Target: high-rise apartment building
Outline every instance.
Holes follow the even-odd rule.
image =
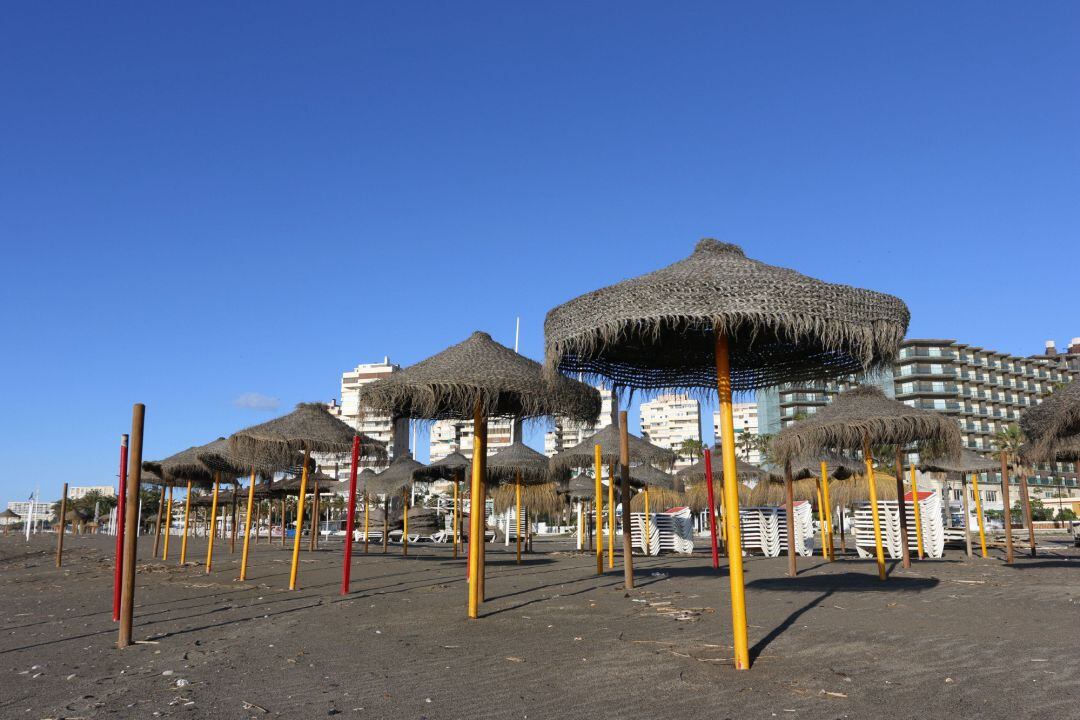
[[[472,457],[474,439],[472,421],[442,420],[433,423],[430,430],[429,461],[433,463],[456,451],[460,452],[468,458]],[[521,440],[521,426],[519,422],[514,429],[512,420],[492,418],[488,421],[487,450],[488,456],[510,444],[512,435],[515,440]]]
[[[544,451],[549,457],[561,451],[575,446],[597,432],[612,424],[613,397],[611,391],[601,388],[597,388],[601,394],[602,406],[598,422],[594,425],[589,425],[564,418],[555,418],[553,429],[545,434],[545,442]]]
[[[330,411],[348,424],[369,437],[387,443],[387,451],[392,459],[402,452],[407,452],[409,447],[409,423],[407,417],[395,420],[386,415],[374,412],[361,406],[359,399],[359,390],[362,386],[400,370],[400,366],[392,364],[386,356],[381,363],[372,363],[357,365],[353,370],[342,373],[341,384],[341,404],[331,403]],[[373,461],[363,460],[360,467],[378,467]]]
[[[733,403],[733,425],[737,456],[741,459],[756,465],[762,461],[760,450],[756,447],[750,447],[741,440],[745,436],[759,436],[759,428],[758,406],[756,402]],[[714,411],[713,416],[713,425],[714,435],[717,445],[721,442],[720,415],[719,411]]]
[[[661,394],[651,401],[642,403],[640,409],[642,437],[655,445],[675,451],[677,456],[676,467],[688,466],[697,459],[682,453],[683,442],[689,440],[701,442],[701,421],[700,402],[685,394]]]

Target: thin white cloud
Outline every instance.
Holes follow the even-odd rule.
[[[236,397],[233,401],[234,405],[241,408],[259,410],[272,410],[277,409],[280,405],[280,400],[276,397],[272,397],[256,392],[246,392]]]

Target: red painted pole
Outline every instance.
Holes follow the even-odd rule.
[[[704,449],[704,455],[705,473],[706,477],[708,509],[711,539],[712,564],[714,569],[718,569],[719,565],[718,542],[716,523],[716,512],[714,496],[714,489],[711,457],[711,453],[709,449]]]
[[[356,504],[357,484],[357,474],[360,446],[360,438],[357,434],[353,440],[351,460],[351,466],[345,542],[343,576],[341,591],[341,595],[347,595],[350,589],[351,561]]]
[[[120,615],[124,538],[125,534],[126,490],[128,450],[128,435],[123,433],[121,442],[119,480],[119,497],[116,518],[116,557],[114,579],[113,608],[113,621],[119,621]]]

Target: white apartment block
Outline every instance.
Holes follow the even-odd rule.
[[[52,503],[40,501],[36,502],[28,501],[10,501],[6,508],[19,516],[19,520],[14,521],[23,523],[28,522],[36,522],[40,520],[51,521],[53,517]],[[33,510],[30,509],[33,504]]]
[[[460,452],[468,458],[472,458],[473,446],[473,421],[440,420],[433,423],[430,430],[429,461],[435,462],[456,451]],[[514,439],[521,440],[521,427],[519,422],[515,430],[510,419],[490,419],[488,423],[487,450],[489,455],[510,444],[512,432]]]
[[[104,497],[115,497],[116,491],[112,485],[108,486],[78,486],[69,488],[69,499],[76,500],[81,498],[91,493],[95,492]]]
[[[685,394],[662,394],[652,401],[641,403],[640,410],[642,436],[655,445],[673,450],[678,455],[685,440],[701,441],[701,414],[699,401]],[[675,463],[677,468],[691,465],[697,459],[680,455]]]
[[[348,424],[371,438],[387,443],[387,452],[391,458],[409,449],[409,425],[407,417],[395,421],[389,416],[373,412],[361,406],[359,400],[359,387],[391,374],[400,370],[400,366],[391,363],[386,356],[382,362],[357,365],[354,369],[343,373],[341,380],[341,404],[331,403],[330,411]],[[361,467],[379,467],[371,461],[366,460],[361,462]]]
[[[762,460],[759,450],[755,449],[747,453],[740,445],[740,437],[744,432],[755,436],[759,434],[758,413],[757,403],[753,402],[733,404],[733,427],[735,435],[736,453],[739,458],[754,464],[759,464]],[[720,412],[716,410],[713,414],[713,426],[715,441],[718,446],[722,440],[722,434],[720,428]]]
[[[602,407],[598,422],[594,425],[589,425],[564,418],[555,418],[554,429],[545,433],[544,453],[550,457],[558,452],[575,446],[589,437],[612,424],[612,413],[613,403],[611,391],[598,387],[602,401]]]

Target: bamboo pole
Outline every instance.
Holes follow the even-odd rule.
[[[602,447],[598,444],[594,444],[594,476],[595,504],[596,560],[597,575],[603,575],[603,530],[602,526],[603,518],[602,457]]]
[[[165,487],[163,483],[160,489],[154,532],[155,536],[152,556],[157,559],[160,546],[161,524],[165,495]]]
[[[354,435],[351,451],[351,459],[345,541],[342,585],[341,590],[341,595],[347,595],[350,590],[352,551],[357,489],[357,478],[360,448],[360,435]]]
[[[1014,548],[1011,525],[1011,506],[1008,467],[1008,454],[1003,451],[1000,454],[1001,470],[1001,481],[1003,505],[1003,513],[1006,547],[1006,562],[1011,565],[1014,561]]]
[[[924,560],[924,549],[921,516],[921,505],[917,486],[916,469],[914,465],[910,465],[910,477],[913,499],[913,508],[916,531],[917,548],[918,558]]]
[[[614,464],[609,464],[609,479],[607,495],[608,497],[608,506],[607,510],[608,514],[608,565],[609,569],[614,569],[614,543],[616,518],[615,513],[614,490],[615,477]]]
[[[864,435],[863,447],[865,468],[868,482],[871,511],[875,542],[875,549],[879,579],[886,580],[886,571],[877,498],[876,481],[873,466],[873,459],[868,436]]]
[[[470,492],[470,524],[468,554],[468,618],[473,619],[478,618],[479,600],[479,552],[478,548],[482,525],[480,519],[484,511],[476,506],[480,496],[481,474],[483,469],[481,460],[484,449],[482,404],[478,400],[474,409],[473,426],[474,442]]]
[[[908,569],[911,565],[905,495],[903,480],[902,448],[897,444],[894,451],[894,458],[897,493],[897,503],[898,509],[902,550],[902,567]]]
[[[120,621],[117,646],[122,649],[132,644],[131,637],[132,633],[135,585],[135,566],[137,558],[138,512],[138,501],[140,488],[145,405],[138,403],[133,406],[133,413],[129,462],[129,475],[126,485],[124,552],[121,594]]]
[[[710,449],[704,449],[704,460],[707,497],[711,552],[713,570],[719,568],[718,533],[717,528],[717,514],[715,500],[711,453]]]
[[[210,525],[208,535],[208,546],[205,570],[206,574],[210,574],[212,567],[213,551],[214,541],[217,534],[216,526],[220,479],[220,472],[214,472],[214,483],[211,508]]]
[[[59,524],[55,564],[59,569],[62,565],[63,544],[66,525],[67,500],[68,492],[68,483],[64,482],[60,506]]]
[[[1026,470],[1021,468],[1019,471],[1019,481],[1023,512],[1029,535],[1030,557],[1036,557],[1036,543],[1028,489],[1027,475]]]
[[[249,552],[249,546],[253,507],[256,478],[255,470],[252,469],[247,500],[247,507],[245,515],[245,521],[243,541],[241,566],[239,579],[242,581],[246,579],[246,575]]]
[[[833,529],[831,511],[832,509],[829,494],[829,488],[827,467],[827,463],[822,461],[820,466],[822,493],[824,503],[827,532],[827,544],[828,551],[827,556],[829,561],[835,560]]]
[[[973,489],[977,521],[979,532],[982,558],[988,558],[986,542],[984,520],[981,505],[981,500],[978,482],[978,478],[976,473],[972,473],[971,478]]]
[[[187,551],[191,500],[192,483],[189,479],[187,482],[187,488],[185,500],[185,504],[183,528],[183,533],[181,543],[180,565],[185,564]]]
[[[722,451],[726,528],[726,544],[729,561],[733,629],[734,665],[736,669],[746,670],[750,669],[745,599],[736,460],[734,437],[731,377],[730,369],[729,342],[726,334],[717,333],[715,357],[717,370],[717,385],[720,408]]]
[[[628,423],[628,415],[626,411],[619,411],[620,437],[621,502],[623,510],[623,547],[624,589],[634,589],[632,541],[632,524],[630,511],[631,505],[631,494],[629,456]]]
[[[296,528],[291,562],[289,588],[291,591],[296,589],[303,522],[304,506],[306,495],[310,457],[310,451],[305,447],[301,477],[301,481],[298,498]]]
[[[516,506],[515,513],[515,520],[516,558],[516,562],[520,565],[522,561],[521,554],[521,530],[522,526],[521,515],[521,472],[519,468],[516,472],[515,497]],[[598,555],[598,567],[602,569],[602,548]],[[598,526],[600,521],[598,514]],[[599,479],[596,484],[599,486]]]
[[[795,548],[793,481],[790,463],[785,463],[785,497],[786,517],[785,521],[788,549],[788,573],[790,577],[797,577],[797,562]]]
[[[162,559],[164,561],[168,560],[170,542],[173,498],[173,486],[169,485],[168,496],[166,507],[165,520],[166,520]]]

